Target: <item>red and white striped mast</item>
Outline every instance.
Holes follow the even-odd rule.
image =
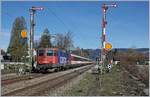
[[[106,23],[107,25],[106,16],[106,12],[109,7],[116,7],[116,4],[112,4],[108,5],[109,4],[103,4],[102,7],[103,16],[102,21],[102,31],[101,44],[101,60],[100,58],[102,66],[104,66],[104,60],[106,56],[105,44],[106,42]]]

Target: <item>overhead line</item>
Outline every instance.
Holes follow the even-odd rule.
[[[64,20],[62,20],[58,17],[56,13],[49,8],[49,12],[50,10],[51,12],[63,25],[69,30],[71,30],[67,28],[70,28],[62,21]]]

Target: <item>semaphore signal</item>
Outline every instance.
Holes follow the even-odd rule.
[[[33,49],[34,41],[34,25],[35,27],[34,18],[35,13],[37,10],[41,11],[45,9],[42,7],[34,7],[33,5],[33,7],[29,9],[30,13],[30,60],[32,67],[32,71],[34,68],[34,61],[33,57],[34,47]]]
[[[107,52],[106,47],[109,47],[111,50],[112,45],[110,44],[107,46],[105,45],[109,43],[106,43],[106,27],[107,23],[106,18],[106,13],[109,7],[114,7],[114,8],[118,5],[114,4],[103,4],[102,7],[102,11],[103,15],[102,20],[102,31],[101,44],[101,55],[100,59],[101,61],[100,62],[103,67],[104,63],[104,60],[106,56],[106,50]]]

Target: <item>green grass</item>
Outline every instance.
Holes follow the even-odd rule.
[[[66,91],[64,94],[64,96],[86,96],[88,90],[92,83],[91,82],[93,81],[94,77],[89,73],[87,73],[83,78],[78,85],[74,86],[71,90]]]
[[[74,86],[73,88],[69,90],[64,93],[64,96],[109,96],[122,95],[123,90],[122,83],[122,76],[121,71],[117,65],[115,68],[114,67],[110,73],[103,74],[102,76],[94,74],[88,73],[85,75],[78,85]],[[99,80],[97,79],[98,77],[99,79]]]
[[[123,94],[124,90],[123,87],[124,89],[123,82],[123,78],[122,74],[123,76],[122,70],[118,67],[120,66],[115,66],[110,73],[107,73],[101,76],[101,88],[100,95],[103,96],[115,96],[116,95],[121,96]]]
[[[102,75],[97,75],[89,73],[86,73],[86,74],[83,78],[78,85],[74,86],[69,90],[67,90],[64,94],[64,96],[124,96],[145,96],[145,94],[143,92],[144,87],[140,87],[138,86],[142,83],[139,81],[137,81],[131,78],[131,77],[128,73],[124,71],[123,67],[120,66],[122,65],[117,65],[113,67],[110,73],[106,73]],[[99,80],[96,79],[99,78]]]

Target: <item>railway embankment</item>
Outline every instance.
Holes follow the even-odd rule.
[[[136,77],[128,71],[124,69],[124,67],[120,65],[117,65],[113,67],[111,72],[110,73],[106,73],[102,75],[94,74],[90,73],[92,72],[87,72],[79,83],[79,84],[74,86],[70,89],[66,91],[65,90],[64,96],[147,96],[148,94],[148,88],[147,84],[143,83],[143,81],[137,77]],[[141,69],[140,68],[145,68],[140,66],[140,67],[137,69],[141,71]]]

